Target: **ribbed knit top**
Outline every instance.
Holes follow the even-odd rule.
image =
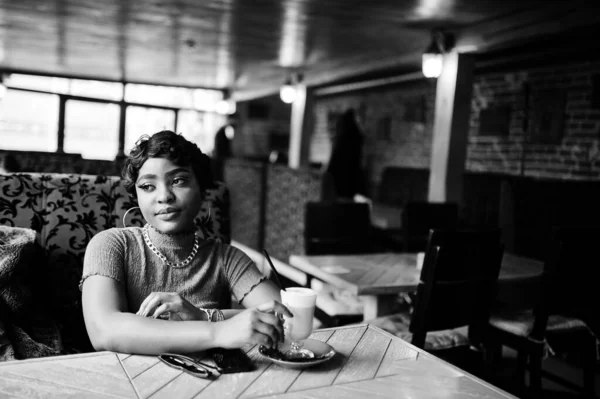
[[[126,228],[113,228],[100,232],[91,239],[85,253],[83,272],[80,288],[87,277],[97,275],[108,277],[122,283],[125,287],[130,311],[136,313],[145,298],[152,292],[177,292],[196,307],[226,309],[231,307],[231,294],[240,302],[257,285],[265,278],[250,258],[240,250],[229,245],[212,240],[200,240],[197,254],[187,266],[174,268],[168,266],[144,243],[143,228],[137,227]],[[192,234],[183,234],[171,235],[162,233],[149,227],[149,237],[155,247],[173,263],[181,262],[191,254],[194,238]]]

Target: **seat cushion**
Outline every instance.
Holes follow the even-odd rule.
[[[434,351],[445,350],[463,346],[469,346],[468,331],[468,326],[463,326],[458,328],[445,330],[431,331],[427,332],[424,348],[427,351]],[[367,323],[378,327],[408,342],[412,342],[412,334],[409,330],[411,315],[405,311],[391,315],[381,317],[367,321]]]
[[[533,309],[525,309],[491,315],[490,324],[496,328],[513,334],[518,336],[527,337],[531,332],[534,322]],[[549,333],[554,333],[558,334],[562,333],[588,330],[587,325],[582,321],[578,319],[561,315],[549,315],[546,331]]]

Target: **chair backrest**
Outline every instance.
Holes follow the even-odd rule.
[[[370,231],[371,227],[370,216],[370,209],[368,203],[342,202],[307,202],[305,209],[304,246],[306,255],[366,253],[371,251],[371,242]]]
[[[444,330],[469,325],[469,338],[476,342],[481,331],[488,323],[490,309],[496,296],[496,287],[503,254],[500,229],[444,230],[432,230],[430,232],[414,309],[411,319],[410,330],[413,334],[413,344],[423,348],[427,331]]]
[[[417,252],[424,251],[426,247],[430,229],[455,229],[457,225],[458,213],[458,207],[456,203],[449,202],[445,203],[421,202],[412,201],[407,203],[402,212],[402,228],[404,235],[404,250],[408,252]]]
[[[593,330],[595,334],[600,334],[600,296],[596,274],[598,262],[600,239],[600,226],[563,226],[553,228],[552,238],[548,249],[543,272],[540,302],[536,308],[536,317],[532,337],[542,337],[546,326],[548,315],[553,314],[560,314],[580,318]]]

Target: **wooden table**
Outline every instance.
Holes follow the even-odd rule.
[[[327,342],[338,352],[331,361],[303,370],[286,369],[271,363],[257,353],[256,347],[249,348],[248,353],[258,367],[252,372],[222,375],[212,381],[194,377],[171,368],[158,361],[157,357],[102,352],[0,363],[0,397],[35,398],[170,398],[253,398],[257,397],[310,399],[315,398],[417,398],[513,398],[513,396],[445,362],[378,328],[366,325],[317,330],[312,337]]]
[[[364,304],[363,316],[365,321],[388,314],[396,301],[397,293],[415,291],[420,280],[420,270],[416,266],[416,253],[377,253],[375,254],[306,256],[291,255],[289,261],[290,266],[294,267],[300,271],[339,288],[345,289],[354,294],[362,297]],[[538,278],[543,270],[543,263],[537,260],[506,253],[504,253],[499,279],[500,290],[503,285]]]

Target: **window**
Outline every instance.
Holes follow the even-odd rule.
[[[193,92],[193,103],[191,108],[201,111],[214,112],[216,107],[217,102],[223,99],[223,93],[219,91],[202,89],[195,89]]]
[[[63,78],[42,76],[38,76],[18,74],[10,74],[6,82],[7,87],[27,89],[50,92],[60,94],[68,94],[69,90],[69,79]]]
[[[156,86],[152,85],[134,84],[127,84],[125,90],[125,101],[135,103],[142,103],[170,107],[176,108],[193,109],[204,111],[214,111],[217,102],[223,98],[223,94],[220,90],[198,89],[191,89],[179,87]]]
[[[180,108],[192,108],[193,103],[192,99],[193,90],[185,88],[160,86],[137,84],[127,84],[125,91],[125,102],[141,103]]]
[[[70,94],[85,97],[98,98],[116,101],[120,101],[123,97],[123,84],[114,82],[109,82],[90,80],[86,80],[70,79]]]
[[[225,116],[213,113],[209,113],[187,110],[179,111],[177,132],[182,134],[185,138],[195,143],[204,153],[209,154],[212,152],[214,145],[214,137],[218,129],[225,124]]]
[[[125,142],[124,151],[127,155],[135,143],[143,134],[151,135],[162,130],[175,130],[175,111],[162,109],[133,106],[127,107],[125,135]]]
[[[219,90],[128,83],[11,73],[2,75],[9,92],[0,102],[0,149],[53,152],[57,151],[59,142],[63,143],[63,150],[68,153],[81,154],[83,158],[114,160],[121,145],[126,155],[141,135],[154,133],[164,129],[176,131],[198,145],[206,153],[212,151],[215,132],[225,123],[225,117],[215,113],[216,104],[223,98],[223,91]],[[125,123],[124,142],[119,143],[121,101],[125,101]],[[65,105],[63,122],[60,110],[61,103]],[[58,129],[64,125],[64,132]]]
[[[64,151],[68,153],[80,153],[82,157],[91,159],[114,160],[118,151],[118,138],[120,109],[118,105],[83,101],[69,100],[66,104]]]
[[[27,92],[9,89],[6,95],[0,102],[0,148],[8,150],[35,151],[45,151],[52,152],[57,150],[58,115],[59,101],[58,95]]]
[[[119,101],[123,98],[123,84],[116,82],[110,82],[91,80],[75,79],[17,74],[11,74],[7,79],[6,83],[9,87],[49,92],[58,94],[62,94]]]

